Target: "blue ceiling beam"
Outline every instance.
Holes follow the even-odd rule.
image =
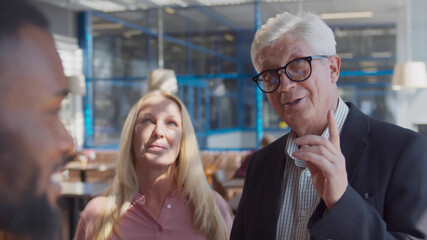
[[[195,9],[196,9],[210,17],[216,21],[223,24],[224,25],[228,27],[233,30],[238,31],[239,31],[240,28],[229,21],[224,19],[224,18],[216,14],[210,10],[202,6],[196,6]]]

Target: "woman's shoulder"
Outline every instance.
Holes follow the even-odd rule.
[[[220,210],[223,215],[229,212],[229,208],[228,205],[223,197],[218,193],[216,191],[212,190],[216,203],[216,204]]]
[[[225,204],[225,201],[223,197],[217,192],[214,190],[212,190],[212,192],[214,196],[217,203],[218,205],[218,202],[224,202]]]
[[[105,201],[105,197],[97,197],[89,201],[82,213],[76,230],[74,240],[79,239],[77,240],[84,239],[92,239],[94,224],[101,211],[103,204]]]
[[[98,196],[89,201],[84,210],[82,214],[82,217],[86,218],[86,220],[92,220],[98,216],[106,199],[104,196]]]
[[[94,209],[100,209],[102,204],[105,202],[106,198],[105,196],[99,196],[97,197],[96,197],[90,200],[87,205],[87,209],[88,208],[96,210]]]
[[[216,202],[216,204],[218,207],[222,216],[223,216],[227,229],[228,235],[230,234],[232,225],[231,210],[228,205],[227,203],[221,195],[215,191],[213,191],[213,194],[215,198]]]

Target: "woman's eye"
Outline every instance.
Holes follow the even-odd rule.
[[[151,123],[152,122],[151,119],[143,119],[142,118],[141,123]]]
[[[170,121],[167,123],[169,126],[173,126],[177,127],[178,126],[176,122],[172,121]]]

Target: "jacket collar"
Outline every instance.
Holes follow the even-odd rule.
[[[358,167],[358,164],[367,150],[368,144],[368,134],[370,131],[370,124],[369,117],[364,114],[359,110],[351,103],[346,103],[350,109],[350,110],[343,127],[340,138],[340,142],[341,150],[346,159],[346,166],[348,178],[349,183],[351,183],[354,177]]]
[[[267,155],[269,159],[265,159],[268,164],[268,174],[263,176],[262,182],[269,183],[264,188],[263,200],[263,209],[262,213],[263,235],[262,233],[264,239],[276,239],[277,222],[280,211],[280,202],[282,183],[286,160],[284,148],[287,142],[288,134],[277,140],[277,144],[274,148],[275,150]],[[343,128],[340,135],[340,142],[341,150],[346,160],[346,166],[349,185],[352,181],[358,168],[358,164],[367,150],[368,144],[368,134],[370,130],[370,125],[369,118],[359,110],[351,103],[346,103],[350,110],[345,121]]]
[[[289,133],[277,140],[277,145],[273,148],[267,149],[273,151],[267,155],[269,159],[264,159],[268,165],[267,173],[263,177],[262,182],[265,183],[264,190],[263,198],[263,209],[261,218],[263,227],[262,226],[263,231],[262,235],[264,239],[276,239],[276,235],[277,221],[280,211],[280,204],[282,184],[285,166],[286,157],[285,154],[285,147]]]

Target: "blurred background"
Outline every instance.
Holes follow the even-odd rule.
[[[287,125],[277,116],[264,95],[259,92],[250,77],[256,74],[250,59],[250,44],[256,31],[267,19],[285,11],[296,13],[302,10],[318,13],[335,32],[337,43],[337,52],[343,61],[338,84],[341,96],[344,100],[353,102],[364,112],[374,118],[390,122],[425,133],[427,124],[427,81],[425,77],[425,63],[427,59],[427,0],[216,0],[32,0],[49,18],[56,43],[73,92],[65,101],[61,114],[62,118],[78,144],[79,149],[117,149],[122,126],[129,109],[146,90],[149,73],[156,69],[169,69],[175,71],[178,87],[178,95],[188,108],[192,117],[200,147],[206,150],[243,150],[256,148],[263,134],[268,133],[278,137],[289,131]],[[400,72],[413,62],[421,62],[421,75],[413,74],[409,80]]]

